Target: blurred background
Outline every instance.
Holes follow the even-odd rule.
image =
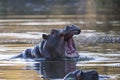
[[[76,0],[19,0],[0,0],[0,19],[18,19],[25,19],[23,20],[30,19],[34,19],[38,20],[42,19],[55,19],[59,20],[66,21],[66,23],[60,23],[65,25],[68,24],[74,24],[81,25],[81,28],[88,29],[92,29],[96,28],[96,29],[100,30],[104,28],[104,30],[110,30],[114,29],[116,30],[120,30],[119,28],[120,12],[120,8],[119,10],[120,5],[120,1],[118,0],[78,0],[80,1]],[[19,23],[21,22],[19,21],[18,21]]]

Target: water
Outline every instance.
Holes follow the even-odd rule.
[[[24,50],[28,48],[32,48],[35,45],[40,42],[42,38],[41,35],[44,33],[49,33],[49,31],[53,28],[61,29],[62,28],[66,25],[73,24],[79,25],[82,30],[81,34],[77,36],[73,36],[78,50],[81,57],[83,57],[82,60],[78,61],[76,65],[77,69],[86,70],[95,70],[99,73],[100,77],[100,80],[120,80],[120,34],[120,30],[119,25],[120,27],[120,22],[118,21],[109,21],[109,24],[113,26],[107,26],[105,21],[96,21],[96,23],[94,24],[98,25],[93,27],[89,26],[85,26],[90,24],[89,22],[82,20],[78,20],[80,19],[75,20],[69,19],[70,20],[56,19],[16,19],[18,20],[13,19],[9,19],[5,20],[0,20],[0,80],[47,80],[43,78],[42,77],[40,68],[41,64],[39,61],[35,61],[31,60],[27,61],[22,59],[8,60],[7,59],[13,56],[18,54]],[[64,71],[61,70],[57,72],[63,73]],[[63,62],[61,65],[63,65],[60,69],[64,68]],[[36,68],[35,64],[39,64],[38,68],[37,66]],[[87,55],[88,59],[85,59]],[[65,68],[68,69],[68,68],[69,67]],[[52,62],[47,62],[50,63]]]

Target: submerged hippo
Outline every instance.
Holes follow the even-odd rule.
[[[25,51],[18,55],[12,58],[39,58],[52,59],[67,58],[75,58],[79,57],[78,52],[76,50],[75,45],[73,39],[73,35],[77,35],[80,34],[81,31],[77,26],[73,25],[68,25],[70,26],[67,26],[63,29],[59,30],[53,29],[51,31],[48,35],[46,34],[44,34],[42,35],[43,41],[34,47],[35,48],[30,49],[26,49]]]
[[[99,80],[99,77],[97,72],[93,70],[91,71],[85,71],[77,70],[72,72],[71,72],[67,74],[64,78],[64,80]]]

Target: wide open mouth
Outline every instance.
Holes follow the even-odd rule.
[[[73,31],[69,32],[69,34],[66,34],[65,37],[65,56],[68,58],[78,58],[79,56],[78,52],[77,51],[74,43],[73,36],[74,35],[80,33],[77,31]]]

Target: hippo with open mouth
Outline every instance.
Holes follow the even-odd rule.
[[[74,43],[73,36],[76,35],[80,34],[81,31],[77,26],[73,25],[69,25],[67,26],[63,29],[58,30],[56,29],[52,29],[50,33],[47,35],[48,34],[43,34],[42,37],[43,38],[42,42],[37,45],[33,48],[31,49],[27,49],[20,54],[14,57],[11,58],[38,58],[53,59],[68,58],[78,58],[79,56],[78,52],[77,51]]]
[[[74,35],[77,35],[81,33],[81,30],[76,26],[75,25],[69,25],[69,26],[67,26],[64,29],[61,29],[61,30],[52,29],[51,32],[47,35],[47,34],[43,34],[42,37],[43,39],[40,44],[40,43],[33,48],[31,49],[27,49],[20,54],[14,57],[12,57],[11,59],[14,59],[14,58],[23,58],[26,59],[26,58],[34,59],[37,58],[37,59],[42,59],[43,58],[47,59],[47,60],[56,60],[56,59],[62,59],[63,58],[64,59],[65,58],[73,59],[73,58],[79,58],[79,55],[78,53],[75,46],[75,43],[74,43],[73,37]],[[71,72],[69,71],[69,69],[65,69],[68,74],[64,77],[64,80],[98,80],[98,73],[96,71],[88,71],[88,72],[84,72],[80,70],[76,70],[76,71]],[[49,63],[49,64],[47,64],[43,62],[41,63],[41,65],[40,65],[41,67],[43,66],[44,68],[41,68],[41,71],[42,71],[42,75],[44,75],[44,76],[50,76],[54,74],[55,75],[57,73],[55,72],[55,74],[54,73],[53,71],[59,71],[59,70],[53,70],[53,69],[59,69],[60,68],[61,69],[61,67],[59,67],[57,68],[57,67],[55,67],[56,65],[53,65],[53,63]],[[66,67],[71,69],[71,67],[72,67],[73,70],[73,67],[75,67],[74,61],[71,67],[69,65],[71,65],[71,64],[70,64],[71,62],[69,63],[69,61],[68,62],[69,64],[66,63],[63,67],[67,68]],[[53,70],[52,73],[49,73],[49,72],[51,72],[51,70]],[[51,66],[54,66],[51,69]],[[48,71],[48,73],[44,71]],[[58,63],[58,64],[61,64],[61,63]],[[46,67],[45,65],[47,65]],[[37,65],[38,66],[39,64]],[[46,69],[44,70],[44,69]],[[67,71],[68,70],[68,72]],[[54,68],[53,68],[54,67]],[[69,72],[70,72],[70,73]],[[53,74],[52,73],[53,73]]]

